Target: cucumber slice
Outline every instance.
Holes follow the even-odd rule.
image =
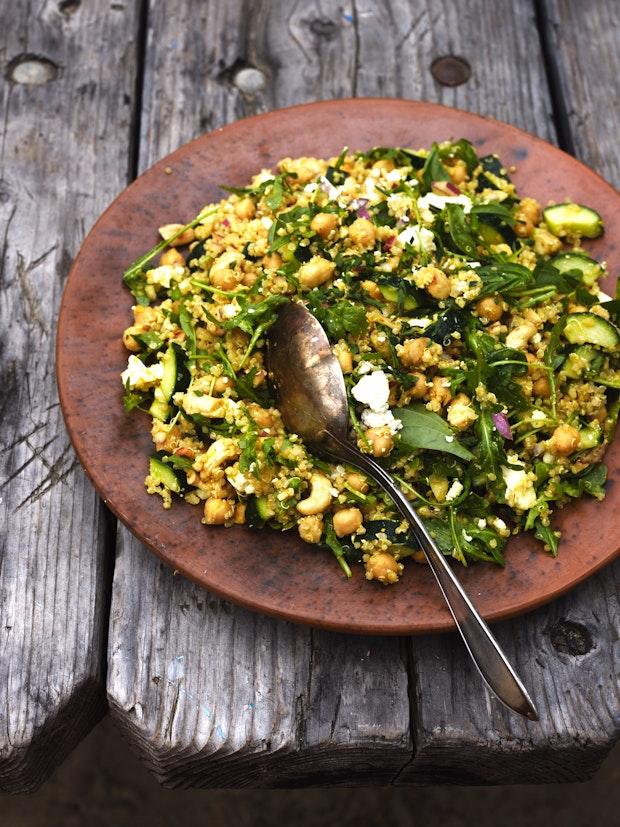
[[[597,315],[589,312],[579,312],[568,315],[563,335],[571,344],[590,344],[607,349],[615,349],[620,342],[620,332],[613,324]]]
[[[590,286],[594,284],[601,275],[603,271],[601,266],[597,261],[582,253],[569,252],[560,254],[552,258],[550,262],[560,273],[573,272],[579,272],[585,285]]]
[[[161,399],[155,398],[149,409],[149,414],[154,418],[162,421],[163,422],[167,422],[171,413],[171,406],[165,401]]]
[[[152,477],[167,488],[175,493],[180,494],[186,488],[180,476],[171,466],[165,463],[156,456],[151,456],[149,463],[149,472]]]
[[[378,285],[383,296],[386,300],[398,304],[401,300],[403,310],[413,310],[419,307],[419,303],[416,289],[413,285],[406,281],[397,277],[383,276]]]
[[[390,285],[382,284],[384,285],[378,285],[383,296],[386,300],[397,304],[399,300],[398,289]],[[402,306],[404,310],[412,310],[418,308],[418,302],[410,295],[405,295]]]
[[[169,401],[174,393],[186,390],[189,384],[191,377],[185,365],[185,351],[176,343],[172,343],[168,348],[163,356],[162,363],[164,367],[164,373],[160,385],[161,392],[165,401]]]
[[[597,238],[603,234],[603,224],[601,216],[591,208],[578,204],[568,202],[548,207],[543,210],[543,217],[548,227],[553,234],[559,237],[570,235],[591,238]]]
[[[602,437],[602,431],[600,425],[596,424],[591,426],[580,429],[579,434],[580,441],[579,442],[579,450],[588,450],[593,448],[600,444]]]
[[[267,497],[263,496],[250,496],[247,501],[245,519],[247,525],[251,528],[261,528],[275,513],[269,504]]]
[[[602,366],[604,359],[603,354],[591,345],[581,345],[572,353],[567,358],[563,366],[564,373],[570,378],[575,379],[579,378],[583,375],[589,375],[598,373]]]
[[[609,371],[598,375],[592,380],[596,383],[614,389],[620,389],[620,371]]]

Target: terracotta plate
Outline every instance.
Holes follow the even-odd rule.
[[[599,210],[607,224],[604,238],[591,245],[593,254],[608,261],[612,274],[619,266],[620,194],[596,174],[551,145],[506,124],[442,106],[401,100],[359,99],[315,103],[252,117],[198,138],[161,161],[130,185],[101,217],[85,241],[69,275],[60,313],[57,348],[58,379],[63,413],[76,452],[103,500],[129,529],[168,564],[215,593],[252,609],[295,621],[343,631],[385,634],[407,634],[449,629],[453,625],[427,567],[409,564],[399,586],[386,588],[365,582],[360,566],[351,581],[344,580],[331,554],[303,544],[293,533],[203,527],[199,508],[180,503],[164,512],[159,497],[146,495],[143,485],[151,445],[147,416],[137,413],[126,417],[122,409],[120,374],[128,358],[119,338],[131,319],[131,296],[121,283],[121,274],[128,264],[156,242],[158,225],[191,219],[205,203],[222,198],[218,184],[244,185],[252,174],[286,156],[336,156],[344,146],[363,150],[375,145],[428,146],[433,140],[467,137],[481,153],[498,152],[505,164],[519,167],[514,179],[521,191],[544,202],[572,197]],[[587,499],[563,511],[558,522],[564,534],[560,554],[554,561],[535,540],[523,536],[509,542],[506,569],[480,563],[458,573],[485,618],[493,620],[525,612],[563,593],[613,558],[620,547],[620,484],[620,445],[618,441],[607,454],[611,476],[604,504]]]

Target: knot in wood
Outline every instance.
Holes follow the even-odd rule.
[[[62,14],[66,16],[70,16],[77,12],[81,5],[81,0],[61,0],[58,6],[59,10]]]
[[[469,80],[471,76],[471,68],[468,62],[462,57],[448,55],[436,58],[431,65],[431,72],[435,80],[439,83],[445,86],[454,87],[462,84]]]
[[[6,74],[7,79],[15,83],[26,85],[41,85],[53,80],[58,76],[58,66],[52,61],[46,57],[34,54],[24,53],[13,58],[9,63],[7,67]]]
[[[581,656],[586,654],[594,648],[594,642],[591,633],[584,625],[570,621],[565,619],[561,619],[550,629],[549,633],[552,646],[558,652],[575,656]]]
[[[253,67],[248,67],[240,70],[235,74],[233,82],[236,87],[244,94],[252,95],[261,90],[265,87],[266,81],[265,75],[259,70]]]
[[[333,39],[336,35],[338,27],[335,22],[327,18],[314,18],[309,23],[309,27],[311,32],[318,37],[328,40]]]

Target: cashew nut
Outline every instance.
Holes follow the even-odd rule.
[[[224,437],[217,440],[210,445],[202,461],[202,470],[207,471],[210,475],[226,461],[234,459],[239,456],[240,450],[235,440]]]
[[[324,512],[330,506],[332,499],[332,495],[331,490],[332,486],[330,480],[323,474],[315,473],[311,475],[310,482],[311,489],[308,497],[297,504],[297,510],[304,515],[312,515]]]

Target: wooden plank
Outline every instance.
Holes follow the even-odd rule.
[[[281,786],[320,783],[386,783],[396,774],[411,755],[406,665],[399,640],[369,640],[314,631],[254,615],[215,598],[171,573],[121,528],[114,580],[109,652],[108,694],[112,715],[162,783],[171,786]],[[339,52],[353,53],[353,31],[337,10],[330,10],[340,35],[328,40],[308,72],[301,73],[300,48],[314,49],[313,21],[321,19],[320,31],[328,28],[324,11],[310,3],[296,9],[288,22],[289,3],[253,4],[249,11],[244,3],[178,2],[174,4],[154,4],[150,10],[140,158],[141,169],[200,132],[267,107],[287,104],[320,95],[351,94],[344,87],[349,65],[346,59],[339,65]],[[265,73],[253,77],[276,79],[253,94],[247,77],[239,74],[250,62]],[[189,66],[178,55],[191,55]],[[311,42],[294,45],[302,36]]]
[[[135,5],[63,4],[40,2],[19,4],[0,1],[2,73],[0,97],[2,140],[0,147],[0,243],[2,251],[0,277],[2,419],[0,466],[0,789],[16,792],[34,789],[105,713],[105,695],[102,683],[102,658],[105,646],[109,576],[104,551],[111,524],[70,448],[59,409],[54,374],[55,323],[63,283],[70,263],[89,225],[125,183],[134,85],[137,19]]]

